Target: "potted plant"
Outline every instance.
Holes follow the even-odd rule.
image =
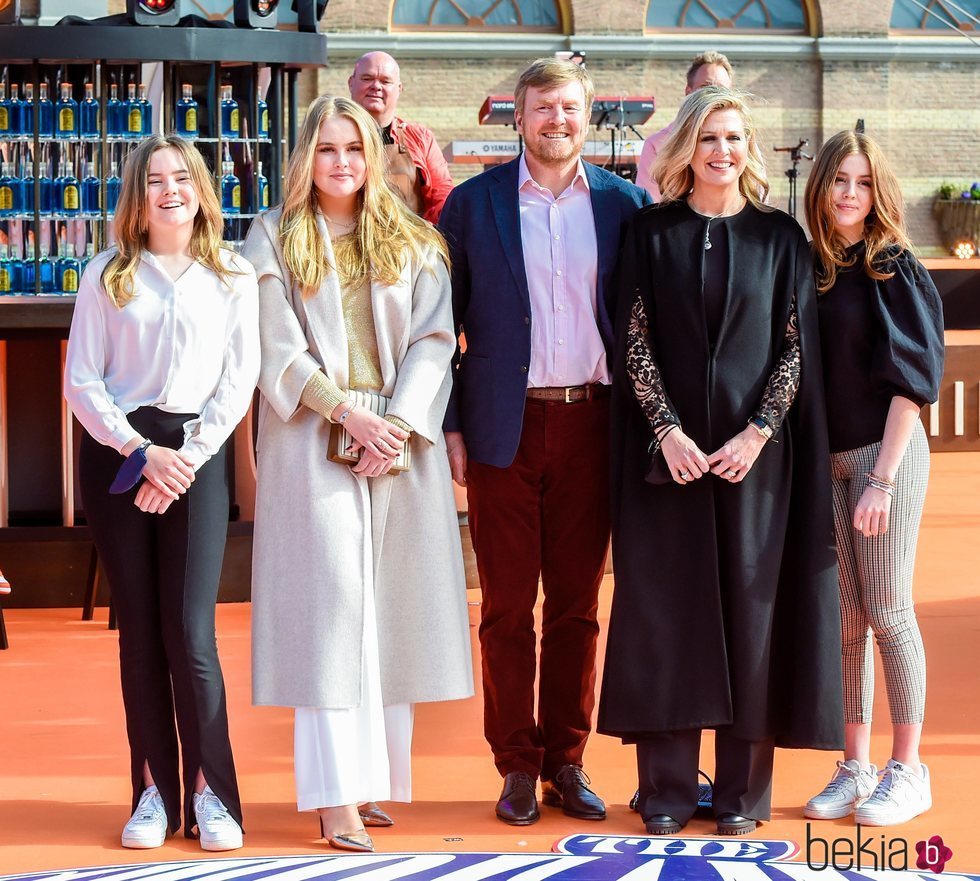
[[[980,240],[980,182],[974,182],[970,185],[962,185],[945,181],[938,187],[934,204],[934,211],[938,219],[944,242],[951,252],[965,242],[971,243],[975,254]]]

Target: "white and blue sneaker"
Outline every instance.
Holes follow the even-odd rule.
[[[155,785],[148,787],[142,794],[133,815],[124,827],[121,837],[122,847],[141,849],[157,848],[163,844],[168,830],[168,820],[164,804],[157,788]]]
[[[241,827],[231,816],[226,807],[207,785],[202,793],[193,795],[193,807],[199,834],[199,839],[202,849],[208,851],[221,851],[237,849],[243,847],[243,835]]]
[[[862,767],[858,760],[837,761],[837,769],[832,778],[821,792],[809,800],[804,809],[804,816],[813,819],[836,819],[850,815],[872,794],[878,782],[878,769],[873,765]]]
[[[884,768],[879,782],[872,795],[856,810],[856,821],[862,825],[881,826],[905,823],[932,807],[930,775],[927,766],[923,763],[921,776],[908,766],[891,759]]]
[[[873,764],[862,767],[858,759],[849,759],[845,762],[838,762],[836,771],[822,791],[809,800],[803,810],[803,816],[815,820],[833,820],[851,815],[871,795],[878,783],[878,770]]]

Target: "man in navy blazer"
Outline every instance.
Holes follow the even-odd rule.
[[[604,569],[609,533],[608,432],[615,293],[614,274],[626,223],[650,198],[643,190],[579,158],[588,132],[594,88],[587,70],[571,62],[542,58],[523,71],[515,91],[515,118],[526,147],[521,157],[460,184],[448,197],[440,222],[452,259],[454,321],[466,344],[455,365],[453,390],[444,426],[453,479],[467,487],[470,525],[483,594],[480,634],[483,666],[485,734],[505,783],[495,813],[504,822],[523,826],[539,819],[535,780],[543,779],[543,802],[581,819],[604,819],[606,806],[591,789],[581,765],[594,705],[598,591]],[[535,714],[536,643],[533,616],[540,576],[544,595],[537,718]]]

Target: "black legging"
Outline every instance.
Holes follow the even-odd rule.
[[[120,495],[110,495],[107,490],[124,459],[86,434],[81,441],[79,467],[81,495],[96,547],[107,574],[118,621],[122,689],[131,754],[134,809],[143,791],[143,767],[146,762],[166,806],[171,834],[181,824],[178,731],[183,757],[185,836],[193,837],[192,792],[199,767],[209,785],[241,826],[242,812],[228,729],[225,692],[215,639],[215,608],[228,523],[229,501],[224,448],[197,471],[193,484],[163,515],[143,513],[133,504],[137,488]],[[157,444],[176,449],[183,443],[183,425],[197,414],[171,414],[146,406],[128,415],[131,426]]]

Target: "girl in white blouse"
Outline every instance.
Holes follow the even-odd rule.
[[[194,145],[173,136],[147,138],[126,160],[115,223],[117,245],[92,260],[80,282],[70,334],[65,375],[65,396],[85,430],[80,449],[79,476],[84,509],[111,588],[119,625],[121,677],[131,755],[133,815],[122,831],[123,847],[154,848],[181,825],[181,790],[178,759],[178,734],[183,755],[185,836],[194,837],[196,829],[205,850],[228,850],[242,845],[241,806],[228,732],[224,686],[215,644],[214,613],[227,528],[229,502],[224,443],[249,407],[259,371],[257,284],[251,264],[221,246],[222,216],[209,171]]]

